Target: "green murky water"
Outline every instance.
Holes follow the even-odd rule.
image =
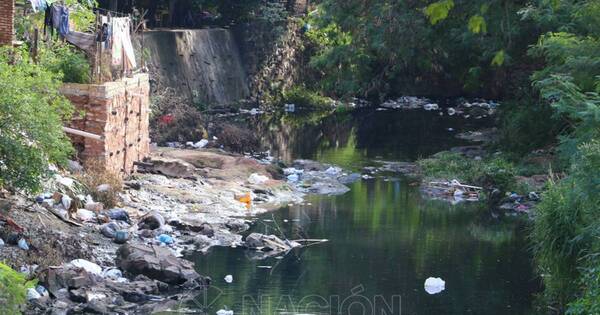
[[[194,257],[198,272],[214,277],[213,287],[190,307],[212,314],[226,307],[238,314],[528,314],[538,283],[533,273],[525,238],[525,223],[515,218],[495,219],[485,205],[473,203],[451,204],[441,201],[424,200],[408,179],[379,178],[355,182],[348,193],[340,196],[310,196],[305,204],[287,206],[271,214],[267,214],[250,230],[263,233],[284,234],[290,238],[326,238],[329,242],[293,251],[281,259],[255,260],[250,252],[237,248],[214,248],[209,255],[198,254]],[[275,154],[284,159],[311,158],[355,169],[371,164],[374,159],[410,160],[461,144],[451,133],[475,127],[459,118],[439,117],[437,113],[380,111],[367,110],[291,122],[287,118],[264,118],[254,122]],[[424,290],[424,281],[429,277],[440,277],[446,281],[445,291],[431,295]],[[235,281],[227,284],[223,278],[230,273]],[[280,228],[271,221],[274,217]]]

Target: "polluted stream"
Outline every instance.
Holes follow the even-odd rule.
[[[516,217],[494,218],[483,202],[452,203],[423,197],[415,180],[391,174],[380,174],[348,185],[351,191],[335,196],[308,195],[302,204],[291,204],[273,212],[261,215],[248,232],[271,234],[290,239],[328,239],[325,243],[292,250],[287,254],[261,259],[256,251],[239,248],[214,247],[207,253],[195,253],[187,258],[195,262],[196,271],[214,278],[211,287],[186,306],[187,310],[210,314],[507,314],[529,314],[532,309],[533,296],[539,290],[526,240],[527,219]],[[262,135],[261,140],[276,158],[289,162],[294,159],[310,159],[337,165],[347,170],[364,174],[364,167],[377,165],[377,161],[413,161],[456,146],[473,144],[456,138],[458,132],[472,131],[491,124],[491,118],[467,119],[457,116],[440,115],[437,111],[359,109],[335,114],[263,115],[243,118]],[[446,283],[443,287],[425,288],[425,280],[438,277]]]

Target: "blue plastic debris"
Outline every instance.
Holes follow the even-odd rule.
[[[20,248],[24,250],[29,250],[29,247],[26,241],[24,240],[26,239],[20,239],[18,242],[19,249]]]
[[[108,211],[107,216],[113,220],[115,220],[124,221],[129,223],[130,222],[130,218],[128,213],[123,209],[119,208],[115,208]]]
[[[118,244],[123,244],[127,242],[129,238],[129,233],[128,231],[120,230],[115,232],[114,242]]]
[[[157,240],[162,243],[169,245],[174,243],[174,241],[172,237],[166,234],[162,234],[158,236],[157,235]]]

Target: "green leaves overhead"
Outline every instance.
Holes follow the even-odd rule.
[[[434,25],[443,20],[447,18],[450,12],[454,6],[454,0],[443,0],[431,4],[426,7],[424,11],[425,14],[428,18],[431,24]]]
[[[479,15],[474,15],[469,19],[468,24],[468,28],[471,32],[476,34],[481,33],[486,33],[487,31],[487,25],[485,20],[483,16]]]
[[[505,61],[506,55],[505,51],[504,50],[500,50],[495,54],[493,60],[492,58],[491,65],[494,66],[498,66],[498,67],[503,65]]]

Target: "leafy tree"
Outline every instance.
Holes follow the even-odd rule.
[[[21,307],[26,301],[26,290],[34,286],[36,281],[27,281],[23,275],[24,274],[19,273],[8,266],[0,262],[0,314],[21,314]]]
[[[48,163],[63,163],[72,151],[71,144],[62,130],[63,120],[70,116],[72,109],[70,103],[59,93],[60,81],[60,75],[47,70],[29,61],[29,56],[24,52],[11,50],[4,48],[0,53],[0,186],[6,186],[29,191],[39,190],[41,177],[47,172]]]

